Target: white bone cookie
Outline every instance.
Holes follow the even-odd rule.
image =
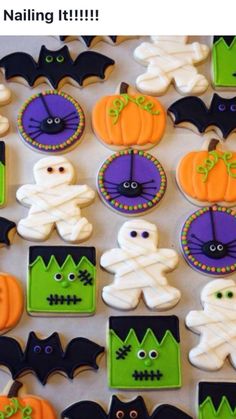
[[[65,157],[59,156],[55,156],[40,159],[34,167],[34,176],[36,184],[24,185],[17,190],[16,198],[22,205],[31,206],[27,218],[21,219],[17,227],[18,234],[28,240],[42,241],[47,239],[55,227],[59,234],[65,241],[72,242],[79,242],[87,239],[92,234],[92,226],[87,219],[81,216],[80,208],[88,205],[95,199],[95,193],[91,188],[86,185],[73,185],[75,174],[73,166]]]
[[[206,78],[198,72],[194,65],[201,62],[206,59],[209,53],[209,49],[207,45],[202,44],[195,42],[191,44],[187,44],[187,36],[151,36],[152,42],[144,42],[137,47],[134,52],[135,59],[147,67],[147,71],[136,79],[137,88],[143,93],[153,95],[163,95],[166,91],[172,82],[180,94],[198,94],[202,93],[207,89],[209,84]]]
[[[189,356],[190,362],[198,368],[210,371],[216,371],[222,367],[226,358],[229,357],[232,364],[236,369],[236,285],[233,280],[217,279],[207,284],[203,289],[201,295],[201,301],[204,309],[200,311],[190,311],[186,318],[186,326],[196,333],[201,335],[200,341],[198,345],[190,351]]]
[[[113,285],[103,287],[102,298],[109,305],[118,309],[128,310],[133,309],[137,306],[142,294],[146,304],[150,309],[161,310],[169,309],[177,304],[180,299],[181,295],[179,290],[169,285],[166,278],[165,273],[172,271],[178,265],[178,255],[173,249],[158,249],[158,236],[157,227],[153,224],[144,220],[139,219],[125,222],[118,233],[118,243],[120,247],[112,249],[104,253],[101,258],[101,266],[109,272],[115,274]]]

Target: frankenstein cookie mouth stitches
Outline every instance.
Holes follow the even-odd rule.
[[[181,387],[180,343],[178,318],[174,316],[124,316],[120,317],[110,317],[109,321],[108,342],[108,380],[110,388],[127,389],[156,389]]]
[[[93,314],[95,310],[96,300],[96,261],[95,248],[91,247],[65,246],[34,246],[29,248],[28,286],[27,287],[27,309],[30,314],[39,316],[43,315],[47,316],[52,315],[74,315]]]

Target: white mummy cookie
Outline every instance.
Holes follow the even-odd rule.
[[[115,308],[127,310],[134,309],[137,305],[142,294],[147,306],[151,309],[162,310],[170,308],[176,305],[180,299],[181,295],[179,290],[169,285],[165,276],[165,273],[173,270],[178,265],[178,255],[173,249],[158,249],[158,234],[157,227],[153,224],[144,220],[136,219],[124,223],[118,234],[118,243],[120,247],[109,250],[102,255],[100,263],[103,268],[110,272],[115,274],[114,283],[103,288],[102,296],[104,301],[109,305]]]
[[[88,238],[92,231],[92,226],[87,219],[81,216],[80,207],[88,206],[95,198],[95,193],[91,188],[86,185],[73,185],[75,174],[73,166],[65,157],[59,156],[54,156],[40,159],[34,167],[34,176],[36,184],[24,185],[17,190],[17,200],[24,205],[30,206],[29,214],[26,219],[21,219],[17,227],[18,234],[26,239],[40,241],[46,240],[55,227],[62,238],[69,242],[79,242]]]
[[[201,301],[203,305],[203,311],[190,311],[186,318],[186,326],[196,333],[202,335],[199,344],[189,352],[189,356],[190,362],[195,366],[201,369],[212,371],[220,369],[223,365],[225,360],[228,356],[233,366],[236,368],[236,285],[233,280],[217,279],[207,284],[203,289],[201,295]]]
[[[209,84],[206,78],[198,72],[194,65],[206,59],[209,53],[209,49],[207,45],[202,44],[195,42],[191,44],[187,44],[187,36],[151,36],[152,42],[144,42],[135,49],[134,54],[135,59],[147,67],[147,71],[136,79],[137,88],[143,93],[153,95],[161,95],[165,93],[172,82],[173,82],[177,90],[182,94],[199,94],[204,92],[207,88]]]

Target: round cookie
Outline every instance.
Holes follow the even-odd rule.
[[[9,274],[0,272],[0,292],[1,296],[0,303],[0,334],[3,334],[17,325],[22,315],[24,307],[24,300],[22,288],[18,280],[13,276]]]
[[[19,112],[17,122],[18,128],[21,136],[24,142],[35,150],[50,153],[66,152],[72,147],[78,144],[84,131],[85,125],[85,118],[83,110],[76,100],[66,93],[53,90],[48,90],[41,93],[34,94],[24,103]]]
[[[235,272],[236,268],[236,212],[228,208],[215,205],[211,207],[205,207],[198,210],[188,217],[182,229],[181,236],[181,246],[185,260],[191,267],[204,274],[216,276],[223,276]]]
[[[125,83],[121,83],[119,94],[102,97],[94,106],[92,114],[92,123],[94,131],[103,144],[114,150],[118,150],[133,147],[137,149],[148,149],[156,145],[161,139],[164,134],[166,125],[166,113],[163,107],[159,101],[153,97],[134,92],[130,92],[129,86]]]
[[[125,216],[130,215],[140,215],[156,207],[164,195],[166,189],[167,183],[166,175],[162,166],[156,158],[149,154],[142,151],[134,150],[129,149],[113,154],[104,162],[99,171],[98,176],[98,191],[101,198],[110,208]]]

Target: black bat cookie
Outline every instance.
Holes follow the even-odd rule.
[[[231,98],[229,99],[220,97],[218,94],[214,94],[209,109],[200,98],[193,96],[183,98],[175,102],[169,107],[168,111],[175,125],[188,127],[190,125],[196,128],[199,133],[203,133],[210,129],[219,129],[225,139],[236,129],[236,97]]]
[[[98,369],[96,361],[97,357],[104,352],[104,348],[93,342],[85,338],[78,337],[70,340],[64,352],[61,343],[60,338],[57,332],[45,339],[39,339],[33,331],[29,335],[25,351],[23,351],[18,341],[13,338],[4,336],[0,336],[0,364],[6,367],[10,370],[13,380],[28,372],[34,373],[40,382],[45,385],[50,375],[57,372],[62,372],[72,380],[76,369],[83,367],[87,369]]]
[[[110,408],[107,414],[102,407],[95,402],[91,401],[82,401],[74,404],[62,412],[61,418],[72,419],[192,419],[191,417],[182,411],[173,406],[169,405],[162,405],[156,408],[153,413],[149,416],[145,403],[142,397],[140,396],[133,400],[128,402],[123,402],[113,395],[111,402]]]
[[[87,82],[89,78],[94,78],[102,80],[105,80],[108,69],[116,63],[113,60],[106,56],[96,52],[90,51],[86,51],[79,54],[75,60],[72,59],[68,47],[65,46],[56,51],[49,50],[44,46],[42,45],[37,63],[30,54],[23,52],[18,52],[12,53],[4,57],[0,61],[0,68],[5,70],[5,77],[7,80],[18,77],[23,78],[31,87],[38,83],[43,83],[46,78],[53,88],[57,88],[64,78],[69,78],[75,81],[79,86],[83,86]]]
[[[16,224],[14,222],[2,217],[0,217],[0,247],[2,243],[8,246],[11,244],[11,238],[10,236],[14,233],[16,228]]]
[[[95,35],[96,36],[71,36],[67,35],[65,36],[59,36],[60,40],[63,42],[67,42],[73,39],[79,38],[88,48],[92,46],[93,44],[93,46],[102,39],[103,39],[105,37]],[[106,37],[105,38],[113,45],[115,45],[120,42],[122,38],[126,38],[124,37],[112,36],[108,36]]]

